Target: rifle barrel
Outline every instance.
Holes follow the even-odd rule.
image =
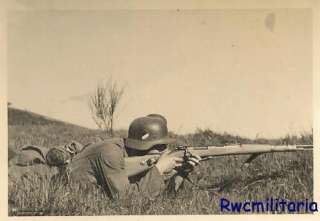
[[[285,152],[292,152],[299,151],[312,150],[313,146],[311,145],[277,145],[255,144],[245,144],[243,145],[224,146],[220,147],[214,146],[209,146],[205,148],[203,147],[193,147],[187,148],[191,151],[190,152],[201,156],[201,157],[209,155],[216,156],[237,155],[242,155],[249,154],[260,153]]]
[[[309,150],[313,150],[313,145],[279,145],[255,144],[245,144],[241,145],[223,146],[193,147],[188,147],[186,150],[192,154],[198,155],[203,158],[219,156],[237,155],[260,154],[276,152],[292,152]],[[157,160],[160,156],[159,154],[157,155],[150,155],[130,157],[125,157],[126,171],[128,176],[132,176],[140,173],[152,167]],[[173,154],[178,157],[183,157],[186,151],[182,149],[176,149],[178,150],[173,150],[171,154]]]

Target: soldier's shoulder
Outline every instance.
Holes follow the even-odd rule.
[[[101,142],[96,145],[98,145],[97,152],[99,152],[107,164],[112,165],[112,167],[123,167],[124,163],[125,152],[124,143],[123,139],[119,138],[111,138],[113,139],[108,139]]]
[[[108,145],[115,146],[124,147],[124,142],[123,138],[113,137],[114,138],[109,138],[104,140],[100,142],[103,145]]]
[[[121,153],[124,149],[124,140],[121,138],[108,138],[108,139],[95,143],[94,146],[95,146],[102,151],[105,152],[120,151]]]
[[[110,138],[112,139],[107,139],[97,142],[91,144],[85,147],[84,150],[75,157],[81,158],[85,157],[100,154],[98,155],[102,155],[106,158],[110,158],[114,157],[117,158],[121,157],[125,155],[124,141],[120,138]]]

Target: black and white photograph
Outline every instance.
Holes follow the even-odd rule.
[[[32,216],[99,216],[132,215],[240,215],[317,214],[319,210],[315,190],[314,168],[319,162],[314,153],[315,116],[314,49],[314,10],[310,7],[208,8],[200,7],[188,8],[175,4],[171,7],[147,8],[100,8],[81,3],[81,9],[45,1],[12,1],[12,7],[6,10],[6,59],[7,163],[7,217]]]

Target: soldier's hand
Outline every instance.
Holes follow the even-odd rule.
[[[187,163],[191,166],[194,167],[198,165],[199,165],[201,158],[201,157],[197,155],[193,155],[188,159]]]
[[[197,155],[193,155],[188,158],[188,159],[183,165],[178,172],[178,173],[174,178],[174,191],[177,192],[180,187],[183,183],[185,179],[188,175],[189,173],[193,171],[196,166],[199,165],[201,158],[201,157]]]
[[[184,171],[183,172],[188,174],[189,173],[194,170],[194,168],[198,165],[199,165],[201,158],[201,157],[197,155],[193,155],[188,158],[188,159],[183,165],[180,169],[180,171]]]
[[[158,160],[158,161],[155,166],[156,166],[159,171],[161,175],[165,173],[170,173],[174,168],[179,167],[182,165],[183,161],[184,160],[180,157],[173,156],[168,154],[170,153],[169,151],[165,151],[160,157]]]

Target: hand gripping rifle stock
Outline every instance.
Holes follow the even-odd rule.
[[[195,147],[179,147],[171,151],[170,155],[171,154],[177,157],[183,157],[185,158],[192,155],[196,155],[200,156],[203,160],[207,160],[219,156],[242,155],[251,155],[243,164],[248,164],[258,156],[262,154],[268,153],[281,152],[293,152],[309,150],[313,150],[313,145],[280,145],[254,144],[241,144],[243,145],[219,146]],[[161,154],[153,154],[151,155],[128,157],[125,158],[125,164],[126,170],[128,177],[132,176],[137,175],[153,167],[159,158]]]

